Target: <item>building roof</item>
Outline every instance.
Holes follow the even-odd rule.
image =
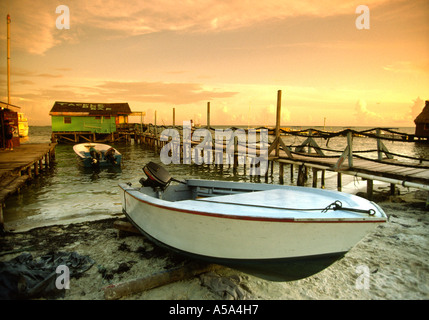
[[[9,109],[16,112],[19,112],[18,108],[19,109],[21,109],[21,107],[14,105],[6,103],[7,102],[0,101],[0,108],[3,109]]]
[[[77,102],[66,102],[56,101],[49,114],[52,116],[57,115],[80,116],[90,116],[107,115],[130,114],[132,113],[128,104],[129,103],[89,103],[85,102],[81,103]]]
[[[421,113],[417,116],[415,120],[414,119],[415,124],[424,123],[429,123],[429,102],[428,99],[425,103],[425,106]]]

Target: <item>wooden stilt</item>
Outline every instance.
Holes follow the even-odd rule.
[[[342,191],[342,173],[338,172],[337,175],[337,189],[338,191]]]
[[[321,176],[321,188],[324,189],[325,187],[325,171],[327,170],[320,170],[322,171]]]
[[[303,186],[305,185],[306,175],[306,167],[304,165],[300,165],[298,169],[298,174],[297,185],[299,186]]]
[[[284,184],[284,165],[283,163],[279,163],[279,176],[280,184]]]
[[[367,198],[370,200],[372,200],[373,196],[373,180],[368,179],[367,182]]]
[[[313,175],[313,182],[312,186],[313,188],[317,188],[317,174],[318,170],[315,168],[312,169]]]

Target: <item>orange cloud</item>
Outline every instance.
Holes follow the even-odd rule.
[[[132,0],[121,2],[114,0],[76,0],[67,4],[70,10],[70,30],[56,30],[55,23],[58,16],[55,11],[60,2],[54,0],[6,0],[1,7],[1,15],[12,14],[13,47],[34,54],[43,54],[48,50],[63,42],[78,42],[80,38],[85,38],[89,32],[97,31],[97,37],[132,36],[164,31],[213,32],[242,28],[266,21],[276,20],[299,16],[313,16],[324,17],[347,14],[353,15],[355,9],[362,1],[351,1],[345,2],[340,0],[322,1],[285,1],[271,0],[263,1],[255,0],[245,1],[241,0],[223,1],[214,0],[204,1],[141,0]],[[386,2],[388,0],[369,0],[364,3],[372,9]],[[0,24],[0,34],[5,35],[5,24]]]
[[[356,102],[355,109],[355,115],[358,120],[361,123],[369,123],[375,120],[381,120],[382,118],[381,116],[376,113],[372,111],[368,110],[366,101],[361,99],[360,99]]]

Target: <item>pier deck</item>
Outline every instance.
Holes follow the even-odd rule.
[[[20,189],[27,180],[40,174],[44,167],[46,168],[50,166],[55,157],[55,149],[56,143],[42,143],[40,144],[22,144],[11,151],[7,150],[1,150],[0,153],[0,232],[3,228],[3,208],[6,198]]]
[[[301,154],[294,154],[293,158],[289,157],[281,150],[279,158],[274,159],[281,165],[286,164],[309,167],[318,170],[326,170],[336,172],[340,175],[343,174],[358,176],[371,180],[376,180],[388,182],[395,184],[400,184],[404,186],[415,187],[420,189],[429,190],[429,171],[427,166],[422,166],[420,169],[418,165],[407,164],[403,162],[388,160],[384,162],[373,160],[354,158],[352,166],[345,164],[337,168],[336,167],[340,157],[336,158]],[[337,189],[341,190],[341,184],[340,182]]]
[[[291,175],[298,166],[298,179],[296,180],[298,185],[303,185],[306,178],[308,168],[313,169],[313,187],[316,187],[318,171],[322,171],[322,178],[325,171],[337,172],[338,176],[337,187],[340,192],[342,187],[341,178],[342,174],[360,177],[368,181],[368,196],[371,197],[372,182],[376,180],[390,183],[393,190],[393,185],[398,184],[407,187],[411,187],[429,191],[429,159],[424,159],[409,161],[403,161],[392,157],[387,149],[380,142],[379,159],[375,159],[365,158],[353,153],[352,147],[341,155],[335,156],[327,156],[322,153],[320,149],[313,140],[309,139],[309,144],[298,146],[303,150],[300,152],[292,151],[291,147],[284,145],[283,141],[279,138],[280,144],[278,154],[275,156],[275,152],[276,141],[269,143],[269,154],[268,159],[271,165],[277,163],[279,167],[280,180],[282,184],[285,165],[291,165]],[[141,143],[153,148],[158,151],[165,145],[166,141],[161,141],[159,134],[141,133],[137,135],[137,143]],[[308,146],[319,152],[310,153],[306,152]],[[193,148],[197,143],[193,141],[192,146]],[[183,144],[179,146],[183,151]],[[239,156],[235,151],[234,156]],[[234,161],[234,166],[237,166],[236,161]]]

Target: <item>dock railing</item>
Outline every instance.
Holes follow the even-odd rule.
[[[382,162],[393,162],[398,165],[402,164],[395,157],[411,160],[403,165],[409,166],[417,166],[422,169],[426,163],[429,170],[429,158],[417,157],[391,152],[388,149],[383,141],[399,142],[404,143],[416,143],[409,138],[411,135],[388,128],[380,128],[378,127],[360,131],[352,129],[346,129],[335,132],[324,131],[311,128],[303,130],[295,131],[280,129],[281,133],[279,139],[274,141],[269,150],[276,148],[273,144],[279,144],[279,148],[285,152],[287,157],[292,158],[294,154],[305,154],[309,156],[328,157],[339,158],[334,168],[339,170],[347,158],[349,167],[353,167],[353,158],[357,158]],[[322,138],[326,140],[328,145],[330,139],[337,137],[346,137],[347,144],[343,150],[338,150],[330,148],[323,148],[316,142],[315,138]],[[360,150],[353,149],[353,141],[354,137],[374,139],[374,149]],[[286,145],[282,139],[288,135],[307,138],[298,145]],[[374,153],[378,156],[375,158],[366,157],[360,154],[369,154]],[[410,163],[414,161],[417,163]]]

